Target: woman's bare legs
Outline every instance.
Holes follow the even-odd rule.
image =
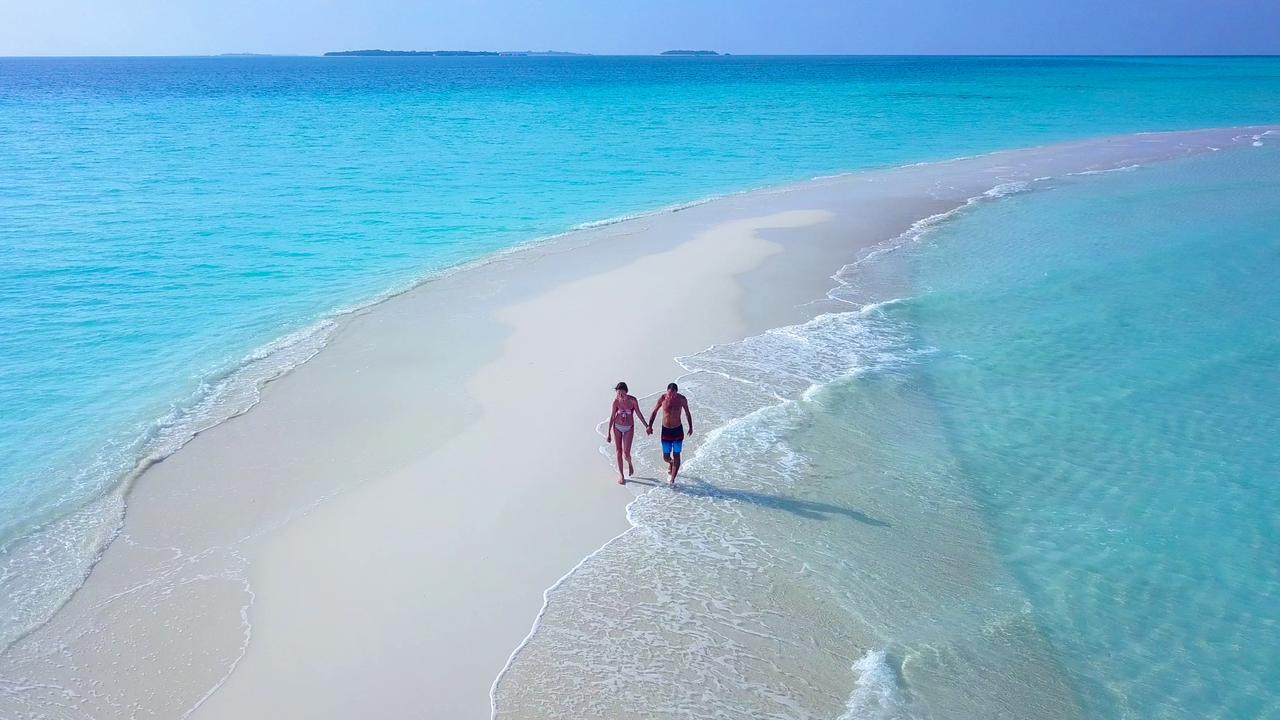
[[[622,448],[621,452],[625,455],[627,467],[627,477],[634,476],[634,468],[631,453],[631,448],[635,432],[633,427],[632,431],[623,434],[622,443]],[[619,469],[621,473],[621,459],[619,462]]]
[[[625,433],[621,432],[614,427],[613,432],[615,444],[617,464],[619,476],[618,480],[618,484],[626,485],[626,476],[623,472],[623,465],[624,453],[627,457],[628,465],[630,465],[630,460],[629,453],[632,436],[634,431],[629,431]]]

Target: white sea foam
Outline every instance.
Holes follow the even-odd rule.
[[[64,515],[38,526],[5,546],[0,556],[0,644],[0,654],[13,643],[47,621],[83,582],[89,571],[119,529],[124,509],[123,488],[117,488]]]
[[[1027,181],[1012,181],[999,184],[983,192],[982,196],[986,198],[999,198],[1018,193],[1025,192],[1031,189],[1031,183]]]
[[[59,504],[75,508],[68,512],[55,506],[44,513],[52,519],[29,529],[2,548],[0,561],[0,652],[50,619],[82,583],[122,525],[126,497],[131,481],[150,465],[172,454],[201,432],[246,411],[258,402],[261,386],[309,359],[321,349],[336,327],[335,320],[327,319],[257,348],[238,363],[204,380],[188,400],[173,406],[130,441],[113,443],[100,451],[94,463],[82,470],[69,488],[97,488],[87,503],[68,493]]]
[[[1277,132],[1273,129],[1268,129],[1261,132],[1252,134],[1246,134],[1236,135],[1231,139],[1235,142],[1242,142],[1248,140],[1253,147],[1262,147],[1264,144],[1263,139]]]
[[[699,399],[700,433],[687,455],[682,493],[645,492],[626,508],[630,528],[587,557],[548,590],[530,632],[512,654],[491,687],[491,713],[496,719],[515,707],[532,715],[613,716],[618,708],[649,707],[654,717],[672,716],[674,708],[696,704],[700,718],[740,718],[743,703],[773,717],[812,718],[810,698],[781,680],[794,672],[763,658],[757,646],[794,641],[751,606],[749,588],[781,561],[740,519],[748,505],[787,502],[778,495],[809,471],[810,459],[783,440],[807,414],[799,407],[829,384],[852,374],[893,371],[912,361],[914,351],[886,311],[894,301],[856,310],[820,315],[805,323],[784,327],[676,359],[687,371],[680,379],[681,387]],[[645,591],[654,593],[656,600],[619,616],[606,597],[636,563],[646,568]],[[674,677],[668,663],[648,664],[648,657],[687,657]],[[737,688],[718,697],[706,688]],[[541,675],[536,666],[557,668],[552,676]],[[629,654],[635,647],[647,648],[641,658]],[[640,472],[651,470],[641,455]],[[664,630],[679,627],[677,636]]]
[[[1086,170],[1066,174],[1069,176],[1086,176],[1093,175],[1116,172],[1128,172],[1136,170],[1142,167],[1140,164],[1131,164],[1122,166],[1106,168]]]
[[[699,206],[727,196],[727,194],[714,195],[687,202],[674,204],[657,209],[621,215],[603,219],[581,223],[572,226],[568,232],[593,229],[604,227],[653,216],[677,212]],[[743,194],[751,190],[747,190],[731,194]],[[568,233],[562,233],[550,237],[559,237]]]
[[[861,266],[912,243],[918,242],[941,224],[981,202],[995,200],[1033,190],[1036,183],[1051,179],[1050,177],[1039,177],[1030,181],[1023,180],[1003,182],[967,199],[951,208],[916,220],[905,231],[872,246],[857,259],[840,268],[831,278],[838,284],[827,293],[827,299],[861,305],[861,300],[856,301],[848,297],[853,289],[850,279]]]
[[[839,716],[838,720],[890,720],[899,716],[901,700],[894,671],[888,662],[886,653],[882,650],[873,650],[861,657],[851,668],[856,677],[855,686],[846,703],[846,710]]]

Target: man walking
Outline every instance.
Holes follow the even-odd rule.
[[[647,431],[652,434],[652,425],[660,408],[663,412],[663,418],[660,437],[664,459],[669,465],[669,484],[674,487],[680,467],[682,446],[685,434],[681,419],[682,410],[688,421],[689,426],[688,435],[693,436],[693,421],[687,398],[679,392],[675,382],[668,384],[666,393],[660,396],[649,418]]]

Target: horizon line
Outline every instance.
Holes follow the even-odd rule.
[[[464,57],[479,58],[500,56],[511,57],[547,57],[548,55],[562,57],[678,57],[706,59],[717,57],[995,57],[1021,58],[1090,58],[1125,57],[1138,58],[1157,57],[1180,58],[1280,58],[1280,52],[1244,53],[1116,52],[1011,53],[1001,52],[920,53],[839,53],[805,52],[787,53],[725,52],[715,51],[717,55],[663,55],[664,51],[645,53],[595,53],[574,51],[540,50],[457,50],[393,51],[385,52],[421,52],[421,55],[346,55],[337,57],[345,59],[356,57],[411,57],[418,58],[441,57]],[[274,57],[283,58],[326,58],[326,53],[337,52],[363,52],[345,50],[319,53],[226,52],[212,53],[152,54],[68,54],[0,55],[0,59],[126,59]],[[432,56],[431,52],[460,52],[495,53],[495,55],[448,56]]]

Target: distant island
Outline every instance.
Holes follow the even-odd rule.
[[[368,49],[362,50],[332,51],[324,53],[325,57],[364,56],[446,56],[453,57],[462,56],[466,57],[473,56],[572,56],[583,55],[579,53],[556,51],[477,51],[455,50],[392,50]]]
[[[711,50],[670,50],[660,53],[660,55],[667,56],[718,56],[722,54]]]

